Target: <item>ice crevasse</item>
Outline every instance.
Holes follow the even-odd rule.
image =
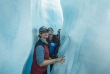
[[[59,50],[58,56],[60,57],[65,56],[65,60],[64,64],[56,63],[52,70],[51,74],[110,74],[110,44],[110,32],[109,34],[110,28],[110,1],[108,0],[10,0],[12,1],[6,0],[0,0],[0,52],[0,74],[22,74],[22,73],[26,74],[30,74],[30,70],[32,62],[32,55],[34,47],[35,44],[37,40],[38,30],[40,26],[52,27],[54,30],[54,35],[60,27],[62,29],[61,32],[61,46]]]

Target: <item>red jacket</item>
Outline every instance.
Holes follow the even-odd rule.
[[[40,74],[44,73],[47,69],[47,66],[40,67],[37,63],[36,56],[36,50],[34,48],[33,61],[31,68],[31,74]],[[39,40],[36,45],[35,48],[39,45],[42,45],[44,47],[45,51],[44,61],[45,60],[49,60],[49,56],[48,45],[44,44],[41,40]]]

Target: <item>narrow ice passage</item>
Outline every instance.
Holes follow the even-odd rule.
[[[0,74],[22,74],[23,71],[24,73],[25,74],[29,74],[31,66],[32,60],[32,55],[35,42],[36,44],[37,38],[38,30],[40,26],[52,27],[54,30],[54,34],[56,34],[57,30],[57,29],[61,28],[61,46],[58,53],[59,57],[61,57],[65,55],[66,60],[64,64],[56,63],[51,73],[54,74],[110,74],[110,32],[110,0],[0,0]]]

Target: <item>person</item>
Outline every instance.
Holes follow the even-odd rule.
[[[53,59],[58,58],[58,55],[57,55],[59,47],[60,47],[60,41],[57,36],[58,35],[53,35],[53,30],[50,26],[50,28],[48,28],[49,34],[49,36],[47,40],[48,43],[49,53],[50,58]],[[52,70],[53,64],[51,64],[50,67],[50,72]]]
[[[39,33],[39,39],[36,44],[34,50],[33,57],[33,61],[31,66],[31,70],[30,74],[47,74],[47,66],[56,62],[59,62],[63,64],[62,62],[65,61],[64,57],[53,59],[49,59],[49,53],[48,46],[48,42],[46,40],[48,37],[48,29],[46,27],[42,26],[41,28],[40,26]]]
[[[57,36],[60,40],[60,35],[61,29],[58,29],[57,34]]]

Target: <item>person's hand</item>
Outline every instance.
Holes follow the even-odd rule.
[[[62,62],[66,61],[65,60],[64,58],[66,57],[64,56],[61,58],[57,58],[57,62],[59,62],[63,64]]]

